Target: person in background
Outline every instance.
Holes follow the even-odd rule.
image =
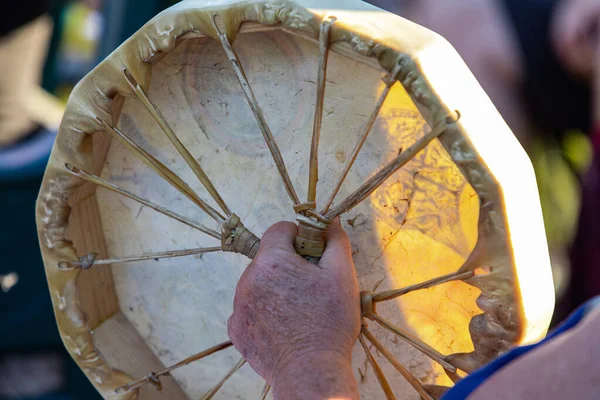
[[[5,1],[0,6],[0,15],[7,16],[0,21],[0,181],[17,181],[42,175],[62,117],[65,105],[56,95],[63,95],[65,101],[73,85],[95,65],[95,44],[100,34],[102,22],[100,14],[92,7],[100,7],[101,0],[74,1],[64,0],[26,0],[17,2]]]
[[[594,155],[590,166],[582,181],[582,200],[579,227],[572,251],[572,283],[569,295],[570,305],[575,306],[600,293],[600,130],[600,42],[598,38],[600,18],[600,0],[567,0],[559,6],[552,33],[554,47],[562,62],[574,73],[591,87],[592,99],[588,107],[591,111],[591,127],[590,134]]]
[[[600,0],[371,0],[373,4],[401,15],[440,34],[455,47],[530,155],[537,175],[557,289],[557,305],[555,321],[560,321],[586,300],[600,294],[600,246],[595,245],[600,242],[600,180],[598,124],[600,117],[600,47],[597,39],[600,14]]]
[[[51,5],[51,0],[23,1],[5,1],[0,4],[0,13],[3,17],[0,22],[0,181],[5,182],[40,175],[44,170],[56,133],[56,129],[62,117],[63,106],[40,87],[46,58],[53,30],[53,19],[48,15]]]
[[[0,13],[3,17],[0,23],[0,148],[12,144],[36,130],[36,124],[29,115],[27,103],[34,87],[40,84],[43,69],[49,42],[52,32],[52,21],[46,14],[50,8],[50,0],[42,1],[4,1],[0,6]]]

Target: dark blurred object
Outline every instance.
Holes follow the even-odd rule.
[[[507,30],[506,38],[515,42],[520,64],[513,67],[519,67],[519,95],[522,99],[536,130],[561,137],[566,131],[574,129],[589,133],[591,117],[589,104],[591,100],[590,83],[576,77],[568,71],[554,51],[551,39],[551,30],[554,13],[561,0],[485,0],[467,1],[445,0],[367,0],[372,4],[410,19],[443,35],[456,47],[517,135],[530,133],[521,133],[519,127],[511,125],[512,119],[502,107],[501,101],[496,95],[497,87],[488,81],[490,77],[499,83],[506,78],[499,61],[512,58],[513,54],[508,54],[509,48],[485,42],[492,37],[481,33],[490,26],[488,17],[503,30]],[[465,23],[469,24],[471,33],[467,35],[464,29]],[[495,27],[495,37],[503,36],[502,32]],[[435,8],[440,9],[439,13],[430,10]],[[512,102],[519,103],[518,98],[513,98]],[[493,75],[487,75],[487,71],[494,71]],[[452,8],[454,13],[448,14]]]
[[[30,393],[44,381],[50,386],[61,390],[52,392],[55,399],[80,399],[93,400],[101,398],[64,349],[56,324],[38,244],[34,210],[41,180],[40,176],[9,183],[0,182],[0,209],[4,210],[2,228],[0,232],[0,275],[2,283],[0,293],[0,376],[6,377],[9,371],[13,371],[11,360],[21,360],[13,367],[17,369],[24,365],[35,365],[38,370],[29,370],[22,381],[8,381],[0,379],[0,399],[24,398],[7,395]],[[30,380],[33,386],[15,388],[15,384],[26,385]],[[58,364],[61,380],[55,375]],[[38,397],[27,397],[34,400]],[[45,370],[48,374],[38,371]],[[51,397],[39,397],[45,399]]]
[[[560,0],[502,0],[516,33],[524,63],[524,84],[522,88],[522,94],[525,99],[532,121],[539,130],[546,132],[551,132],[560,137],[570,130],[577,130],[589,133],[591,120],[591,98],[590,83],[576,77],[565,68],[554,50],[551,35],[552,19]]]
[[[58,351],[37,351],[33,354],[10,354],[0,358],[0,397],[5,398],[16,398],[37,397],[54,392],[59,392],[65,385],[65,360]]]
[[[123,42],[157,14],[166,8],[178,2],[178,0],[121,0],[119,1],[105,1],[103,9],[106,23],[105,30],[106,33],[101,44],[99,54],[99,60],[103,60]]]
[[[593,136],[595,152],[595,157],[588,171],[583,180],[581,215],[579,222],[579,229],[573,246],[571,250],[572,264],[572,276],[570,289],[564,305],[558,310],[557,314],[565,314],[573,308],[600,293],[600,128],[596,128],[596,132]]]
[[[19,0],[15,1],[11,0],[3,0],[0,4],[0,15],[4,17],[0,23],[0,37],[30,22],[46,13],[50,10],[51,0]]]
[[[9,184],[0,183],[0,210],[5,210],[3,217],[3,228],[0,232],[0,275],[16,274],[18,281],[11,287],[0,294],[0,318],[3,322],[0,326],[0,352],[18,348],[45,347],[61,345],[61,341],[57,331],[40,254],[37,243],[37,231],[35,223],[34,207],[42,177],[31,179]]]

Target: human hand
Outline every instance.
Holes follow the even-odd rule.
[[[552,40],[555,50],[567,68],[576,75],[587,78],[592,78],[600,44],[598,40],[598,24],[600,20],[600,0],[564,0],[556,9],[552,24]]]
[[[334,221],[327,233],[327,247],[318,265],[311,264],[295,253],[294,242],[297,232],[297,226],[290,222],[280,222],[269,228],[263,236],[258,254],[243,274],[238,284],[234,301],[234,311],[228,322],[228,333],[235,346],[256,372],[272,385],[276,397],[289,398],[317,398],[327,392],[340,398],[357,398],[356,383],[350,367],[352,349],[360,331],[361,324],[359,290],[348,238],[339,221]],[[315,392],[301,394],[305,390],[320,390],[319,395]],[[320,388],[319,382],[324,380]]]

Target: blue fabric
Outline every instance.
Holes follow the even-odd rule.
[[[42,176],[45,170],[56,135],[55,131],[40,129],[21,141],[8,147],[0,148],[0,183],[5,182],[17,182]]]
[[[533,349],[549,341],[578,324],[583,318],[592,308],[600,306],[600,296],[581,306],[574,312],[559,326],[538,343],[520,347],[514,348],[490,363],[472,373],[460,381],[453,387],[447,391],[441,400],[461,400],[465,399],[479,387],[484,382],[495,373],[514,360]]]

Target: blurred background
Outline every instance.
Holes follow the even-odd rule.
[[[600,167],[594,155],[600,147],[594,123],[598,120],[595,79],[600,71],[597,31],[600,14],[600,2],[596,0],[371,0],[374,5],[408,18],[441,34],[457,49],[530,155],[536,171],[552,259],[557,301],[554,323],[561,321],[577,306],[600,292],[600,175]],[[3,214],[0,235],[0,399],[100,399],[98,395],[64,351],[55,323],[38,244],[34,213],[35,202],[48,156],[68,97],[75,84],[101,60],[157,13],[176,2],[172,0],[20,0],[15,2],[3,1],[0,7],[0,206]]]

